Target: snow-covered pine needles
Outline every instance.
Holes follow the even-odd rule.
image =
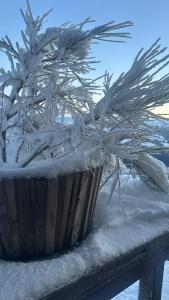
[[[165,54],[166,49],[162,48],[158,39],[146,52],[141,49],[128,72],[122,73],[118,79],[112,84],[112,76],[107,73],[97,78],[91,79],[88,75],[98,61],[91,54],[92,43],[101,41],[122,42],[131,36],[122,30],[132,25],[130,21],[117,24],[112,22],[89,29],[92,19],[88,18],[76,25],[68,23],[59,26],[47,28],[43,31],[44,22],[50,11],[40,17],[34,18],[28,0],[26,11],[20,10],[26,26],[25,31],[21,30],[22,43],[13,44],[7,35],[0,40],[0,50],[6,54],[10,63],[10,70],[0,69],[0,173],[6,168],[17,168],[21,169],[33,165],[37,162],[46,162],[60,158],[73,153],[75,159],[79,151],[84,153],[91,163],[95,160],[100,160],[110,167],[113,156],[133,162],[140,159],[140,153],[149,152],[149,147],[144,147],[144,142],[149,141],[153,133],[150,127],[148,131],[144,122],[155,116],[150,109],[168,102],[169,98],[169,78],[168,74],[157,80],[154,76],[169,63],[169,55]],[[96,81],[103,78],[103,87],[104,97],[96,104],[92,98],[96,92],[102,88]],[[65,122],[69,117],[69,123]]]

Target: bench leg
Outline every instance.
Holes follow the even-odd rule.
[[[161,300],[162,284],[163,280],[164,262],[161,262],[156,268],[141,279],[140,278],[139,285],[139,295],[138,299],[141,300]]]

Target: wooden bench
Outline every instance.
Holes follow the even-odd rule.
[[[161,295],[163,278],[164,263],[167,259],[169,254],[169,232],[165,232],[159,236],[124,254],[112,260],[111,262],[107,263],[99,268],[95,269],[82,278],[77,281],[59,289],[46,297],[41,298],[41,300],[81,300],[109,300],[138,280],[139,280],[139,291],[138,300],[157,300],[161,299]]]

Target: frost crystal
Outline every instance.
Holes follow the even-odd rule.
[[[70,49],[71,52],[81,59],[83,59],[88,55],[88,51],[90,47],[90,41],[87,37],[86,39],[86,35],[84,32],[80,31],[77,29],[65,29],[59,36],[57,43],[57,46],[59,50],[63,49],[68,50]]]
[[[20,10],[26,25],[25,31],[21,31],[23,43],[12,44],[10,38],[6,36],[0,40],[0,48],[8,57],[11,67],[9,71],[0,68],[0,176],[4,176],[6,170],[14,169],[25,175],[24,168],[32,175],[32,171],[36,165],[46,168],[54,163],[55,169],[61,170],[60,160],[65,159],[69,165],[69,170],[77,169],[77,166],[89,168],[103,162],[110,171],[112,164],[112,158],[117,162],[115,165],[118,169],[118,158],[129,162],[129,165],[138,169],[140,154],[152,153],[157,147],[157,138],[153,145],[146,147],[152,140],[153,131],[149,125],[148,131],[146,121],[156,117],[150,109],[168,102],[169,96],[169,76],[167,75],[158,80],[153,76],[168,64],[169,56],[164,54],[166,49],[162,48],[158,40],[146,51],[141,50],[136,57],[129,71],[122,74],[113,84],[111,75],[107,72],[98,78],[90,79],[87,75],[92,70],[97,61],[89,55],[93,41],[121,41],[129,37],[128,33],[119,30],[132,25],[130,21],[117,24],[112,22],[86,30],[85,26],[94,21],[88,18],[76,25],[66,23],[61,26],[51,27],[42,32],[42,26],[46,17],[50,11],[40,17],[34,18],[28,0],[26,12]],[[95,103],[93,99],[95,94],[101,91],[102,87],[97,84],[97,80],[103,78],[103,88],[104,97]],[[142,172],[148,172],[142,163]],[[83,165],[79,160],[83,156]],[[154,176],[154,181],[158,178]]]

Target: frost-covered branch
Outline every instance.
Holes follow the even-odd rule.
[[[136,57],[129,71],[121,74],[119,78],[112,84],[112,76],[108,74],[91,79],[89,74],[98,62],[91,54],[92,43],[102,41],[115,42],[124,41],[131,36],[123,29],[132,25],[130,21],[119,23],[111,22],[89,29],[89,25],[93,24],[93,19],[87,18],[77,25],[68,23],[43,30],[43,24],[50,11],[39,17],[34,17],[28,0],[26,11],[20,10],[26,26],[26,29],[21,31],[22,43],[13,44],[7,35],[0,40],[0,50],[6,53],[10,63],[10,70],[0,69],[0,164],[2,168],[14,167],[21,168],[28,167],[38,161],[47,161],[60,159],[72,152],[76,155],[79,150],[92,162],[98,156],[106,166],[112,166],[112,157],[116,156],[115,160],[123,159],[127,160],[138,169],[147,172],[140,162],[142,155],[147,159],[146,154],[156,149],[160,149],[160,144],[154,136],[153,128],[147,129],[146,121],[153,117],[152,108],[167,103],[169,99],[169,78],[168,74],[157,80],[156,76],[169,62],[169,55],[165,54],[166,49],[162,48],[158,39],[147,51],[141,50]],[[104,78],[103,87],[104,97],[96,104],[92,97],[103,88],[97,82]],[[151,147],[144,144],[153,143]]]
[[[161,53],[162,55],[167,48],[161,48],[161,46],[158,39],[150,48],[142,54],[143,49],[140,50],[133,63],[131,67],[127,73],[122,73],[118,79],[112,84],[106,92],[104,97],[98,102],[95,108],[94,114],[96,119],[100,117],[103,111],[105,111],[104,114],[118,113],[119,115],[126,114],[141,112],[142,113],[147,109],[162,105],[168,102],[169,92],[169,76],[167,75],[158,80],[154,80],[154,76],[169,63],[169,55],[164,55],[160,57]]]
[[[30,5],[28,0],[25,12],[21,9],[21,13],[26,26],[25,30],[21,30],[22,40],[22,45],[17,42],[13,44],[8,36],[6,36],[0,40],[0,50],[6,53],[9,60],[11,67],[9,71],[0,68],[0,108],[1,112],[0,121],[2,124],[0,135],[2,160],[6,163],[12,139],[16,143],[22,146],[17,147],[14,160],[19,164],[25,151],[27,143],[35,146],[33,152],[22,166],[26,165],[42,151],[41,143],[42,139],[39,140],[39,134],[46,132],[44,139],[48,136],[52,139],[52,143],[60,144],[57,140],[55,143],[54,127],[57,131],[56,119],[58,115],[62,114],[62,127],[64,120],[64,116],[67,112],[72,115],[74,121],[80,113],[79,120],[81,135],[83,131],[82,119],[88,112],[93,110],[94,104],[92,99],[92,95],[98,87],[95,80],[86,79],[83,74],[89,73],[92,68],[91,65],[97,62],[94,58],[89,56],[89,51],[91,46],[92,40],[102,40],[121,41],[129,37],[129,33],[123,32],[123,28],[131,26],[132,22],[125,22],[118,24],[114,22],[110,22],[106,24],[85,30],[85,25],[89,24],[93,22],[89,17],[79,24],[75,25],[67,23],[51,28],[47,28],[43,33],[42,26],[46,18],[50,14],[51,10],[40,17],[34,18]],[[73,136],[73,130],[68,134]],[[31,138],[24,138],[25,134]],[[71,136],[67,136],[71,140]]]
[[[31,152],[26,155],[22,161],[21,162],[20,160],[19,167],[25,167],[34,159],[46,149],[48,148],[49,144],[50,143],[45,141],[40,143],[31,151]]]
[[[148,185],[152,188],[156,189],[157,190],[161,190],[167,194],[169,194],[169,193],[168,172],[166,167],[163,162],[162,162],[155,158],[149,155],[144,154],[140,154],[138,158],[138,159],[133,162],[136,169],[142,180]]]

